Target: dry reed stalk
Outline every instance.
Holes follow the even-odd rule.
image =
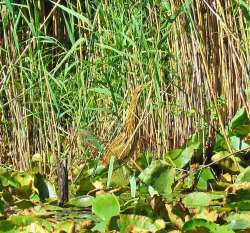
[[[206,0],[198,1],[170,0],[170,12],[164,13],[157,4],[137,5],[140,3],[134,3],[133,7],[118,8],[114,9],[114,3],[106,1],[92,9],[89,1],[82,2],[78,0],[74,2],[66,2],[65,7],[89,18],[92,23],[90,29],[86,29],[85,23],[79,18],[72,16],[73,20],[75,40],[79,38],[84,38],[85,42],[79,45],[78,49],[57,69],[57,59],[64,59],[56,52],[63,50],[64,54],[68,53],[67,45],[48,49],[49,53],[53,58],[45,69],[42,63],[47,58],[31,56],[34,61],[26,63],[25,57],[37,51],[37,39],[22,16],[17,24],[25,30],[20,37],[20,49],[16,49],[15,32],[15,22],[10,20],[10,24],[3,29],[3,36],[0,40],[3,49],[0,50],[0,66],[6,65],[5,69],[0,69],[4,75],[4,81],[0,80],[0,85],[7,83],[4,93],[4,119],[13,121],[13,133],[3,130],[4,136],[10,143],[11,159],[15,165],[22,169],[29,168],[32,152],[42,152],[44,161],[43,171],[47,171],[45,163],[49,161],[49,153],[60,154],[61,137],[59,127],[60,121],[57,117],[55,107],[51,96],[50,79],[46,77],[47,73],[56,74],[53,78],[61,83],[60,77],[66,71],[61,71],[66,63],[70,64],[78,61],[80,65],[75,65],[74,72],[68,72],[67,77],[79,79],[79,92],[75,95],[84,96],[89,100],[80,101],[72,117],[80,125],[89,125],[96,135],[100,135],[107,142],[107,136],[117,126],[117,121],[113,116],[96,110],[95,121],[90,120],[89,115],[83,123],[80,120],[89,102],[95,103],[97,108],[102,107],[108,109],[116,108],[117,119],[122,115],[126,108],[126,104],[121,101],[117,104],[112,98],[90,95],[88,90],[95,84],[99,87],[103,85],[104,79],[110,83],[109,88],[119,85],[123,89],[116,92],[125,98],[127,92],[126,88],[150,80],[154,82],[152,100],[147,110],[148,118],[144,121],[139,133],[145,137],[146,147],[161,155],[168,150],[183,144],[188,137],[199,127],[203,132],[203,142],[207,141],[207,135],[213,138],[215,134],[214,128],[218,128],[217,118],[219,118],[219,127],[223,130],[224,126],[240,107],[245,107],[249,114],[250,104],[244,91],[248,87],[250,56],[249,30],[245,30],[247,22],[241,7],[234,13],[232,2],[220,0],[210,1]],[[68,34],[60,6],[62,2],[59,0],[48,8],[39,0],[35,6],[40,10],[38,15],[39,23],[38,29],[46,35],[59,39],[68,39]],[[167,16],[173,15],[178,11],[182,12],[169,26],[167,34],[168,39],[162,48],[158,47],[165,32],[162,28]],[[32,78],[33,72],[26,72],[34,69],[43,71],[37,74],[40,80],[29,87],[28,77]],[[40,105],[36,103],[37,99],[33,99],[35,86],[41,84],[39,96],[42,100]],[[22,13],[28,20],[32,20],[30,6],[27,1],[27,8],[22,9]],[[41,117],[31,116],[30,112],[41,112]],[[164,61],[164,53],[169,49],[167,61]],[[3,18],[9,12],[1,11]],[[32,122],[33,130],[29,128],[29,122]],[[87,64],[81,62],[83,58]],[[143,101],[148,98],[144,95]]]

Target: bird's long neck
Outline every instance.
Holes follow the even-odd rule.
[[[137,93],[133,93],[131,101],[129,106],[128,111],[127,117],[124,123],[124,128],[127,133],[129,135],[133,133],[135,129],[135,125],[137,117],[136,110],[137,104],[139,99],[140,93],[136,92]]]

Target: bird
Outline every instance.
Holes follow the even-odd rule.
[[[138,132],[136,132],[138,115],[137,117],[137,111],[136,111],[139,98],[144,86],[143,85],[139,85],[132,91],[131,100],[128,109],[127,115],[123,125],[121,133],[113,139],[109,145],[108,145],[105,153],[102,159],[102,165],[106,166],[108,165],[112,155],[116,157],[116,159],[120,161],[124,161],[130,158],[133,154],[136,148],[136,147],[138,140]]]

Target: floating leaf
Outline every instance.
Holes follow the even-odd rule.
[[[120,211],[120,206],[118,200],[116,196],[112,194],[103,194],[98,196],[93,200],[92,205],[92,212],[94,213],[100,218],[104,221],[108,221],[112,218],[111,217],[119,215]]]
[[[198,229],[202,230],[201,229],[201,228],[209,230],[209,232],[214,233],[234,233],[234,231],[233,231],[226,226],[221,226],[217,224],[209,222],[208,222],[204,219],[194,219],[190,220],[183,225],[182,230],[186,232],[193,232]],[[202,232],[204,231],[200,231],[198,232]],[[205,232],[207,232],[206,230]]]
[[[243,214],[233,213],[226,217],[225,219],[229,224],[227,225],[230,229],[235,230],[239,230],[250,229],[250,223],[249,218],[250,220],[250,215],[248,214]]]
[[[210,205],[212,200],[222,199],[224,196],[225,195],[217,194],[213,194],[202,192],[195,192],[188,194],[183,198],[183,202],[186,207],[189,208],[194,208],[205,207]]]
[[[68,233],[74,233],[75,231],[75,222],[71,220],[67,220],[69,221],[65,221],[58,224],[56,228],[55,233],[59,233],[63,232]]]
[[[164,221],[155,220],[157,221],[153,222],[153,220],[145,216],[135,215],[120,215],[120,219],[118,221],[118,225],[121,233],[134,232],[151,232],[153,233],[158,231],[162,229],[164,229],[165,225]]]
[[[194,218],[203,219],[205,219],[210,222],[215,222],[217,219],[219,215],[219,213],[216,209],[208,208],[200,208],[195,210],[195,214]]]
[[[73,205],[77,207],[83,207],[81,208],[89,207],[91,206],[93,201],[94,197],[86,195],[84,196],[80,196],[70,199],[70,202],[69,200],[68,204]]]

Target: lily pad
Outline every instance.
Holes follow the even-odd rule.
[[[250,229],[250,223],[249,218],[250,220],[250,214],[243,214],[233,213],[226,217],[225,219],[229,224],[227,225],[230,229],[235,230],[241,230]]]
[[[193,232],[198,229],[206,229],[210,231],[208,232],[215,233],[234,233],[233,229],[232,231],[228,226],[221,226],[217,224],[209,222],[208,222],[204,219],[193,219],[187,222],[183,225],[182,230],[186,232]],[[201,232],[205,232],[203,231],[198,231]],[[207,232],[209,231],[204,231]]]
[[[121,215],[119,220],[118,221],[118,225],[121,233],[134,232],[151,232],[153,233],[158,231],[162,229],[164,229],[165,225],[164,221],[156,220],[155,222],[151,219],[145,216],[135,215]]]
[[[189,208],[196,208],[209,206],[211,203],[211,201],[221,199],[225,196],[221,194],[213,194],[202,192],[194,192],[189,194],[188,194],[183,198],[183,202],[186,207]]]
[[[115,216],[119,215],[120,211],[120,206],[118,200],[116,196],[112,194],[103,194],[98,196],[93,200],[92,205],[92,212],[94,213],[100,218],[104,221],[108,221],[114,216]]]
[[[91,206],[94,199],[94,197],[86,195],[84,196],[80,196],[70,199],[70,202],[69,200],[68,204],[73,205],[77,207],[83,207],[81,208],[89,207]]]

